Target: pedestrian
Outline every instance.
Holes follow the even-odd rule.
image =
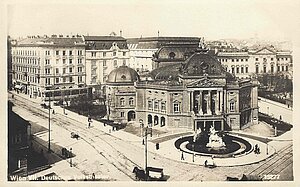
[[[182,160],[184,160],[184,155],[182,150],[181,159]]]
[[[92,180],[95,180],[95,175],[96,174],[92,173]]]
[[[208,161],[206,160],[205,159],[204,166],[207,167],[207,165]]]
[[[260,148],[258,146],[257,150],[257,154],[260,154]]]
[[[280,114],[280,120],[282,120],[282,116]]]
[[[52,114],[55,114],[55,110],[54,111],[53,109]]]
[[[91,124],[91,123],[89,121],[88,126],[89,129]]]
[[[145,142],[143,138],[142,143],[142,145],[145,145]]]

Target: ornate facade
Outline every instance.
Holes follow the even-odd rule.
[[[206,51],[195,51],[194,53],[184,61],[160,67],[151,72],[147,80],[141,81],[137,78],[131,83],[132,87],[129,88],[134,95],[130,95],[135,98],[135,105],[132,109],[135,113],[135,117],[136,121],[143,120],[143,122],[149,126],[160,128],[161,127],[196,129],[208,130],[213,125],[216,130],[222,130],[241,129],[247,126],[258,122],[257,87],[257,83],[249,79],[239,80],[224,70],[220,62]],[[121,113],[116,115],[121,117]]]

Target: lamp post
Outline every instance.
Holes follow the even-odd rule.
[[[70,167],[72,167],[72,148],[70,148]]]
[[[268,138],[266,138],[266,153],[268,156]]]
[[[145,129],[145,178],[146,182],[148,179],[147,164],[147,137],[148,133],[147,135],[148,131],[147,133],[148,129],[148,125]]]
[[[51,107],[50,99],[51,97],[51,92],[47,92],[49,93],[48,97],[49,103],[48,109],[49,113],[48,120],[48,152],[50,153],[51,152],[50,143],[50,121]]]

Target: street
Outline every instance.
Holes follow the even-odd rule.
[[[260,98],[260,100],[258,100],[259,110],[261,112],[276,118],[279,119],[280,119],[280,115],[282,120],[291,124],[293,124],[293,111],[292,109],[287,107],[286,105],[269,100],[264,98]]]
[[[144,168],[144,148],[140,140],[134,136],[123,131],[111,132],[110,134],[107,129],[103,127],[100,122],[93,122],[91,128],[87,128],[87,119],[81,115],[76,118],[71,118],[71,115],[63,115],[61,111],[56,111],[56,114],[51,114],[51,140],[52,142],[68,149],[72,148],[72,152],[76,155],[72,160],[74,167],[68,167],[70,160],[66,159],[54,164],[52,170],[62,177],[67,180],[75,175],[90,175],[93,173],[104,178],[108,178],[111,181],[117,180],[120,181],[131,181],[136,179],[132,171],[135,165]],[[148,154],[148,166],[160,167],[164,169],[164,174],[168,177],[168,181],[225,181],[227,176],[240,176],[244,173],[249,173],[263,163],[257,163],[243,166],[231,167],[218,167],[211,169],[196,165],[185,163],[180,160],[180,153],[178,153],[178,161],[162,157],[161,155],[150,151]],[[48,110],[40,107],[38,103],[34,103],[15,94],[13,111],[28,120],[44,127],[48,129]],[[70,137],[71,132],[76,132],[81,137],[77,140]],[[46,142],[48,141],[48,133],[37,135]],[[61,154],[61,150],[53,150],[56,154]]]

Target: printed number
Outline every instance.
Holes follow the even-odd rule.
[[[275,180],[280,178],[280,175],[264,175],[263,178],[265,180]]]

